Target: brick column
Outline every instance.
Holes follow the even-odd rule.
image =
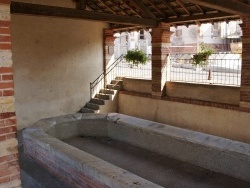
[[[166,80],[166,67],[167,63],[168,55],[170,52],[170,37],[172,33],[170,31],[170,24],[168,23],[160,23],[158,27],[152,29],[152,80],[152,97],[155,98],[160,99],[165,93],[164,88]]]
[[[0,187],[12,188],[13,187],[21,187],[20,176],[20,170],[18,160],[17,142],[16,133],[17,132],[16,121],[14,105],[13,73],[12,62],[11,43],[10,24],[10,0],[0,0]]]
[[[104,73],[106,73],[106,68],[114,62],[114,43],[115,39],[114,35],[114,31],[109,29],[104,29],[103,34],[104,53],[103,58],[104,56],[104,64],[103,62]],[[104,82],[104,87],[106,87],[107,83],[107,79],[105,75]]]
[[[242,25],[241,23],[242,32],[243,30],[242,45],[242,64],[241,79],[240,98],[240,107],[242,111],[245,111],[250,112],[250,17],[245,17],[242,19],[243,21]]]

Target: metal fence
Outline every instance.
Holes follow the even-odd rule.
[[[241,65],[242,63],[240,54],[226,53],[220,53],[216,54],[212,54],[207,61],[207,64],[204,66],[197,66],[193,65],[192,57],[196,54],[171,54],[170,57],[171,66],[170,67],[170,81],[187,82],[195,83],[212,84],[224,85],[239,86],[241,78]]]
[[[115,70],[114,70],[119,77],[131,77],[136,78],[151,79],[151,75],[152,75],[151,71],[152,69],[151,65],[151,61],[149,61],[144,65],[132,66],[131,63],[129,63],[124,60],[115,67]]]
[[[131,77],[136,78],[151,79],[151,61],[149,61],[144,65],[132,66],[132,64],[125,61],[125,60],[122,55],[113,62],[110,66],[108,66],[106,70],[97,77],[94,81],[90,83],[90,98],[93,98],[101,89],[105,88],[106,84],[108,84],[117,77]]]

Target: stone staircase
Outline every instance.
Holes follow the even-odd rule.
[[[111,83],[107,85],[105,89],[101,89],[98,94],[96,94],[94,98],[93,98],[88,102],[85,105],[80,111],[82,113],[106,113],[117,112],[118,110],[118,92],[121,88],[122,90],[122,77],[116,77],[116,79],[111,81]]]

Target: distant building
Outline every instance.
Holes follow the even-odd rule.
[[[203,24],[200,26],[196,25],[184,26],[171,27],[171,30],[173,33],[171,37],[171,52],[176,53],[195,53],[198,51],[200,42],[211,45],[217,52],[227,52],[234,51],[238,52],[238,49],[241,48],[241,39],[242,33],[240,25],[241,21],[237,20],[238,21],[223,22]],[[151,54],[151,38],[150,31],[135,31],[131,32],[125,32],[114,35],[117,37],[115,41],[115,56],[118,57],[122,54],[126,54],[128,49],[129,50],[138,48],[147,54]]]

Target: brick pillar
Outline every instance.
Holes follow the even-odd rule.
[[[241,79],[240,98],[240,106],[241,110],[250,112],[250,17],[246,17],[242,19],[243,21],[242,25],[241,23],[242,32],[243,30],[242,45],[242,66]]]
[[[104,70],[104,72],[106,75],[106,68],[114,62],[114,43],[115,39],[114,35],[114,31],[109,29],[104,29],[103,33],[104,55],[103,54],[104,60],[103,66]],[[107,83],[107,79],[105,75],[105,77],[104,80],[104,87],[106,87]]]
[[[172,33],[170,31],[170,24],[168,23],[160,23],[158,27],[152,29],[152,34],[151,32],[152,38],[152,98],[155,98],[160,99],[165,93],[164,88],[166,80],[166,67],[167,63],[168,55],[170,52],[170,37]]]
[[[12,62],[11,45],[10,22],[10,0],[0,0],[0,187],[8,188],[17,187],[21,187],[20,176],[20,170],[18,161],[17,140],[16,132],[17,132],[14,104],[13,74]]]

